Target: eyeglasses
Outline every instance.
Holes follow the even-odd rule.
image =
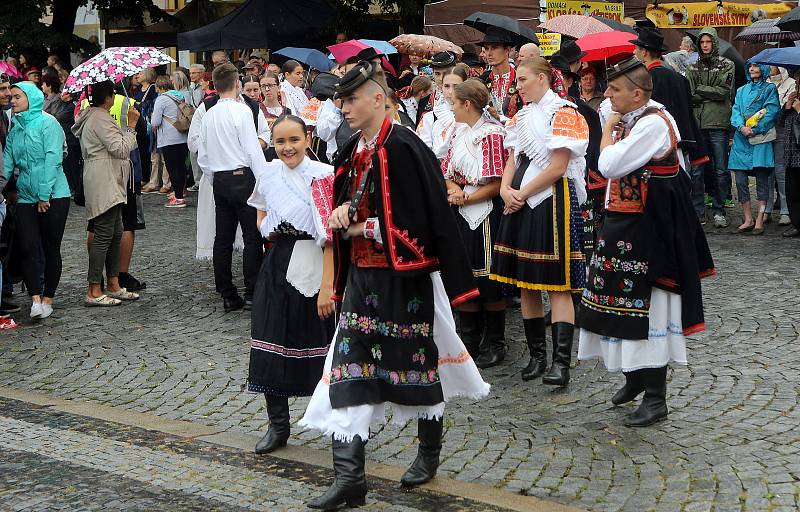
[[[278,84],[261,84],[261,88],[264,89],[275,88],[279,87]]]

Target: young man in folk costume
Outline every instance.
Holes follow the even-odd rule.
[[[430,65],[433,70],[434,80],[434,86],[430,94],[420,99],[418,107],[416,123],[419,128],[425,113],[432,112],[437,104],[444,101],[442,94],[442,81],[445,74],[456,65],[457,61],[456,57],[454,53],[445,51],[437,53],[432,56]]]
[[[491,103],[498,113],[508,118],[512,118],[521,105],[516,89],[516,70],[510,65],[509,56],[511,49],[515,47],[520,37],[499,27],[488,27],[485,33],[484,39],[481,44],[485,58],[491,69],[482,74],[481,79],[490,89]]]
[[[308,504],[312,508],[330,510],[344,503],[363,504],[367,490],[364,474],[364,448],[371,422],[384,420],[385,403],[391,404],[395,424],[417,418],[420,444],[418,457],[401,479],[404,486],[416,486],[433,478],[439,465],[445,401],[456,396],[484,397],[489,389],[455,331],[451,308],[479,296],[452,211],[448,204],[444,178],[433,153],[409,130],[391,123],[385,116],[386,88],[372,63],[362,62],[341,79],[337,87],[346,120],[359,131],[342,149],[335,162],[334,209],[329,221],[334,234],[334,292],[342,303],[338,330],[325,362],[325,369],[301,424],[332,435],[336,481],[326,493]]]
[[[687,364],[685,336],[704,330],[702,297],[700,278],[716,273],[706,239],[689,197],[690,180],[682,168],[685,164],[678,146],[680,135],[675,121],[662,105],[651,100],[652,78],[643,64],[632,57],[608,69],[609,86],[605,94],[611,100],[613,110],[605,124],[598,169],[608,181],[606,214],[600,227],[582,301],[579,359],[603,358],[608,371],[623,371],[627,383],[611,398],[614,405],[629,403],[644,391],[642,403],[624,422],[629,426],[648,426],[667,417],[666,392],[667,364]]]

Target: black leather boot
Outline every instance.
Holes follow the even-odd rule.
[[[543,377],[542,382],[547,385],[564,386],[568,384],[570,376],[569,374],[574,330],[574,324],[563,322],[554,322],[551,326],[551,330],[553,342],[553,353],[552,364],[549,372]]]
[[[357,507],[366,504],[367,487],[365,477],[365,444],[358,435],[349,443],[333,440],[332,446],[335,481],[323,495],[308,502],[307,506],[312,509],[327,510],[334,510],[346,503],[350,507]]]
[[[545,329],[545,322],[544,318],[534,318],[530,319],[523,319],[523,323],[528,347],[530,354],[530,360],[527,366],[523,370],[521,374],[523,381],[528,381],[541,377],[545,372],[547,368],[546,336]]]
[[[505,329],[505,310],[501,311],[484,311],[486,326],[485,339],[481,351],[481,353],[475,361],[476,365],[482,369],[491,367],[499,364],[504,360],[507,350],[504,337]]]
[[[462,341],[473,359],[477,358],[480,352],[484,328],[484,315],[482,311],[474,312],[459,311],[458,313],[460,320],[460,334]]]
[[[626,380],[626,384],[614,394],[611,400],[614,405],[617,406],[630,402],[636,399],[638,395],[644,391],[644,385],[641,378],[641,370],[630,372],[623,372]]]
[[[631,427],[646,427],[664,419],[668,416],[668,409],[666,403],[666,384],[667,366],[659,368],[641,370],[645,393],[642,401],[638,408],[623,421],[625,425]]]
[[[401,483],[403,487],[413,487],[421,485],[429,481],[435,477],[440,461],[439,457],[442,446],[443,419],[436,420],[418,419],[418,434],[419,442],[418,455],[412,464],[404,474],[401,479]]]
[[[269,453],[279,448],[286,446],[290,433],[290,415],[288,401],[287,397],[265,395],[267,406],[267,412],[270,422],[267,432],[257,444],[255,448],[255,454],[264,454]]]

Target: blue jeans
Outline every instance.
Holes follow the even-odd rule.
[[[756,180],[756,197],[758,201],[766,202],[769,195],[769,186],[771,178],[774,179],[774,168],[754,167],[751,174],[755,176]],[[735,170],[736,177],[737,197],[740,203],[745,203],[751,200],[749,189],[749,178],[748,171],[740,170]]]
[[[727,168],[728,144],[729,137],[728,130],[718,129],[703,129],[702,131],[710,152],[711,157],[715,180],[711,188],[712,192],[712,203],[711,210],[713,215],[724,215],[724,200],[730,199],[732,182],[731,175]]]
[[[2,229],[2,225],[5,219],[6,215],[6,202],[3,200],[0,204],[0,229]],[[2,290],[3,280],[3,272],[2,263],[0,260],[0,290]]]
[[[684,152],[684,162],[687,167],[686,171],[691,181],[691,192],[690,197],[697,216],[702,219],[705,214],[704,191],[704,164],[697,166],[691,165],[688,153]]]

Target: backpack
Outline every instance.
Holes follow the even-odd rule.
[[[170,95],[165,95],[175,103],[177,108],[177,115],[175,120],[173,121],[166,117],[165,118],[175,129],[182,133],[187,133],[189,130],[195,110],[195,109],[192,105],[185,101],[179,101]]]

